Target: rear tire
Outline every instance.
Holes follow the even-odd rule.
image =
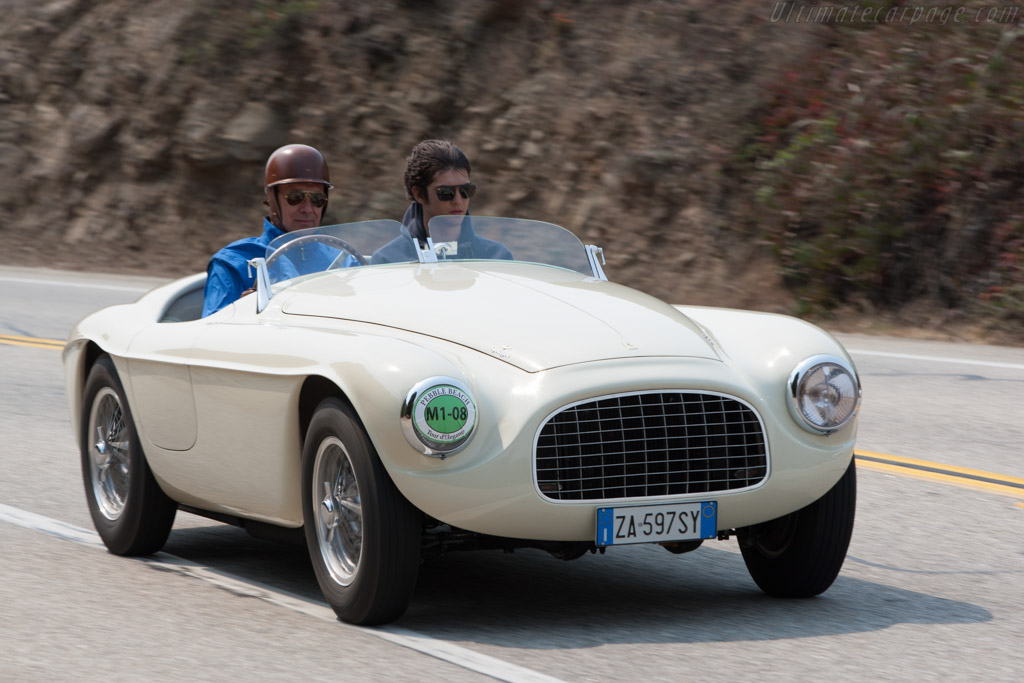
[[[737,530],[742,554],[750,575],[763,591],[776,597],[795,598],[815,596],[827,590],[835,580],[844,562],[853,529],[856,503],[856,478],[854,461],[851,461],[846,473],[823,497],[802,509],[771,521]]]
[[[318,582],[327,601],[343,622],[365,625],[385,623],[397,619],[405,612],[414,590],[419,568],[423,521],[421,513],[404,498],[390,479],[366,433],[351,407],[336,398],[327,398],[318,406],[309,426],[303,452],[303,483],[302,502],[307,545]]]
[[[165,544],[174,521],[177,505],[160,488],[147,464],[121,382],[110,356],[104,355],[97,359],[87,378],[83,397],[80,442],[82,472],[88,506],[97,532],[110,552],[119,555],[146,555],[159,551]]]

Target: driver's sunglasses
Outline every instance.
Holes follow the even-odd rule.
[[[452,186],[448,185],[437,186],[435,190],[437,198],[441,201],[450,201],[454,198],[457,189],[463,199],[468,199],[474,196],[477,187],[474,183],[465,183],[465,184]]]
[[[328,198],[325,193],[318,191],[310,191],[293,190],[284,195],[284,197],[288,204],[294,206],[298,205],[303,202],[306,196],[309,196],[312,205],[316,208],[321,208],[326,205]]]

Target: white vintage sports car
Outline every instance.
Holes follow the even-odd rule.
[[[203,319],[203,273],[156,288],[132,304],[109,307],[85,317],[72,331],[64,353],[67,393],[79,448],[88,503],[98,534],[113,554],[151,554],[165,545],[177,508],[243,526],[256,535],[285,530],[304,537],[323,594],[343,621],[368,625],[397,619],[408,606],[423,558],[455,550],[540,548],[566,560],[620,545],[655,542],[674,554],[694,550],[704,541],[737,536],[750,576],[768,594],[787,597],[815,596],[831,586],[844,560],[854,521],[856,491],[853,451],[861,387],[851,358],[834,338],[810,324],[785,316],[712,308],[673,306],[605,279],[600,251],[556,225],[520,219],[446,216],[433,219],[429,244],[414,243],[394,220],[321,227],[282,235],[253,267],[258,291]]]

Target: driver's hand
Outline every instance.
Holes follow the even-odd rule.
[[[241,293],[240,298],[256,292],[256,288],[249,288]]]

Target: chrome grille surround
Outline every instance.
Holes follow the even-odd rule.
[[[675,390],[633,392],[599,397],[563,406],[543,420],[534,442],[534,474],[537,491],[546,498],[561,502],[647,498],[733,491],[759,486],[769,475],[769,459],[764,425],[756,411],[743,400],[716,392]]]

